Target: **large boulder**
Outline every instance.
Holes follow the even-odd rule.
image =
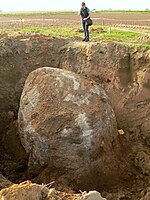
[[[21,141],[29,157],[28,166],[29,173],[38,174],[40,170],[47,166],[53,169],[57,169],[60,174],[67,174],[71,182],[73,180],[77,181],[82,180],[81,182],[86,185],[88,183],[87,179],[92,182],[96,183],[97,177],[104,180],[104,176],[111,181],[110,176],[114,174],[118,169],[118,165],[117,160],[114,154],[114,145],[117,140],[117,126],[114,112],[110,104],[107,96],[104,90],[100,86],[73,73],[65,70],[46,67],[33,71],[27,78],[21,98],[18,120],[19,124],[19,129]]]

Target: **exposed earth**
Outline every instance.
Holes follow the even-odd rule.
[[[42,35],[29,36],[5,37],[1,37],[0,42],[0,150],[0,188],[7,188],[0,191],[0,199],[11,199],[11,195],[19,199],[18,194],[22,195],[23,200],[30,199],[26,195],[31,194],[31,196],[36,193],[38,195],[36,199],[65,199],[65,194],[67,199],[83,199],[92,200],[92,197],[83,197],[82,191],[96,190],[102,194],[96,193],[95,199],[120,200],[148,200],[150,193],[150,50],[140,48],[135,50],[129,47],[119,44],[111,42],[91,42],[87,44],[76,41],[72,41],[65,39],[50,38]],[[34,184],[28,182],[20,183],[30,179]],[[50,196],[54,186],[53,192],[54,196]]]
[[[0,15],[0,28],[4,28],[5,29],[7,28],[16,29],[20,28],[20,24],[19,19],[23,18],[24,20],[24,27],[53,27],[57,26],[61,27],[65,26],[80,25],[80,19],[77,14],[78,13],[67,13],[61,14],[53,13],[55,14],[50,13],[50,14],[40,12],[42,13],[38,14],[35,13],[33,14],[28,13],[20,15],[18,14],[10,16],[8,15]],[[116,26],[114,25],[120,26],[124,25],[133,27],[144,28],[144,27],[150,29],[150,15],[148,12],[147,14],[140,12],[142,13],[129,13],[124,12],[112,13],[102,12],[100,13],[93,13],[91,14],[95,25],[112,26]]]

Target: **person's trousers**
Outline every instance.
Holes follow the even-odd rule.
[[[89,40],[89,27],[85,21],[82,21],[84,31],[85,35],[85,39],[88,40]]]

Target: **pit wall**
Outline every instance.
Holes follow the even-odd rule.
[[[149,105],[150,97],[150,50],[142,49],[136,50],[136,51],[120,44],[112,43],[104,43],[100,42],[88,43],[74,42],[63,39],[57,39],[55,38],[51,39],[45,36],[35,36],[9,38],[1,39],[0,44],[0,135],[2,136],[6,133],[6,129],[10,123],[17,118],[20,97],[23,89],[25,80],[30,72],[40,67],[54,67],[66,69],[72,71],[81,75],[92,81],[95,81],[105,89],[110,99],[115,112],[118,124],[118,128],[122,129],[130,134],[134,134],[142,140],[146,145],[150,145],[150,103]]]

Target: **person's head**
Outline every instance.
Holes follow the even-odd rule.
[[[85,2],[82,2],[81,7],[83,10],[86,6]]]

